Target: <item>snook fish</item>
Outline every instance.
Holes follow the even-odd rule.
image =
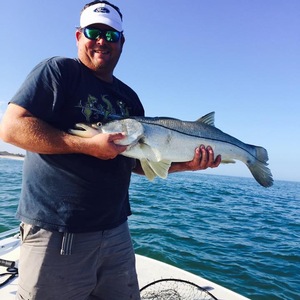
[[[220,154],[222,159],[222,163],[233,163],[237,160],[241,161],[247,165],[253,176],[259,184],[265,187],[270,187],[273,183],[272,174],[267,166],[268,156],[266,149],[262,147],[246,144],[235,138],[223,132],[214,126],[214,112],[206,115],[194,122],[162,117],[132,117],[118,120],[114,120],[102,125],[101,123],[93,124],[86,124],[80,123],[75,125],[76,129],[70,129],[69,133],[83,137],[91,137],[99,133],[112,133],[123,132],[127,136],[117,144],[128,145],[127,150],[122,155],[133,158],[139,159],[145,174],[149,180],[153,180],[157,176],[163,178],[167,177],[170,166],[172,162],[183,162],[193,160],[195,148],[202,144],[206,146],[210,145],[214,151],[215,157]]]

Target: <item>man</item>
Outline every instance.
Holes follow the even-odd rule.
[[[119,155],[127,148],[113,142],[124,137],[122,133],[112,134],[99,134],[91,138],[83,138],[66,133],[78,122],[86,122],[90,123],[109,120],[115,115],[126,117],[130,115],[143,116],[144,110],[139,98],[133,90],[112,75],[121,54],[125,39],[122,32],[122,15],[117,7],[105,1],[95,1],[85,5],[80,18],[80,26],[76,32],[78,51],[78,59],[55,57],[45,60],[34,68],[11,101],[3,118],[0,130],[1,138],[5,141],[27,150],[24,164],[22,190],[17,216],[21,221],[22,244],[19,266],[19,280],[18,299],[103,299],[107,300],[140,299],[135,266],[135,258],[126,218],[131,214],[128,195],[131,172],[143,173],[138,161]],[[212,149],[201,146],[195,150],[195,156],[192,162],[172,164],[170,172],[205,169],[209,167],[217,167],[221,161],[219,155],[215,160]]]

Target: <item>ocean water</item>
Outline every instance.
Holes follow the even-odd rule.
[[[133,175],[130,192],[133,214],[130,218],[129,222],[136,252],[168,263],[199,275],[255,300],[300,299],[300,182],[275,181],[274,186],[267,189],[261,187],[251,178],[244,178],[208,175],[199,172],[187,173],[171,174],[167,180],[157,180],[150,182],[144,177]],[[0,232],[17,227],[19,222],[14,218],[21,187],[22,161],[0,158]]]

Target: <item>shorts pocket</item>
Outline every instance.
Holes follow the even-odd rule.
[[[23,243],[27,240],[29,236],[33,235],[38,232],[41,228],[40,227],[29,224],[23,223],[23,221],[20,225],[20,234],[21,242]]]

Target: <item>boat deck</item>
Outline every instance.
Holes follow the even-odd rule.
[[[141,288],[154,281],[164,279],[178,279],[191,282],[203,288],[204,288],[216,298],[220,300],[245,300],[249,299],[217,284],[191,273],[165,263],[143,256],[136,254],[136,265],[140,288]],[[16,262],[16,268],[18,265],[20,240],[15,234],[15,236],[5,237],[0,240],[0,259],[3,259]],[[15,299],[16,291],[17,291],[18,277],[16,277],[3,287],[0,287],[0,299],[11,300]],[[6,273],[6,267],[0,266],[0,274]],[[0,279],[0,283],[4,281],[4,276]]]

